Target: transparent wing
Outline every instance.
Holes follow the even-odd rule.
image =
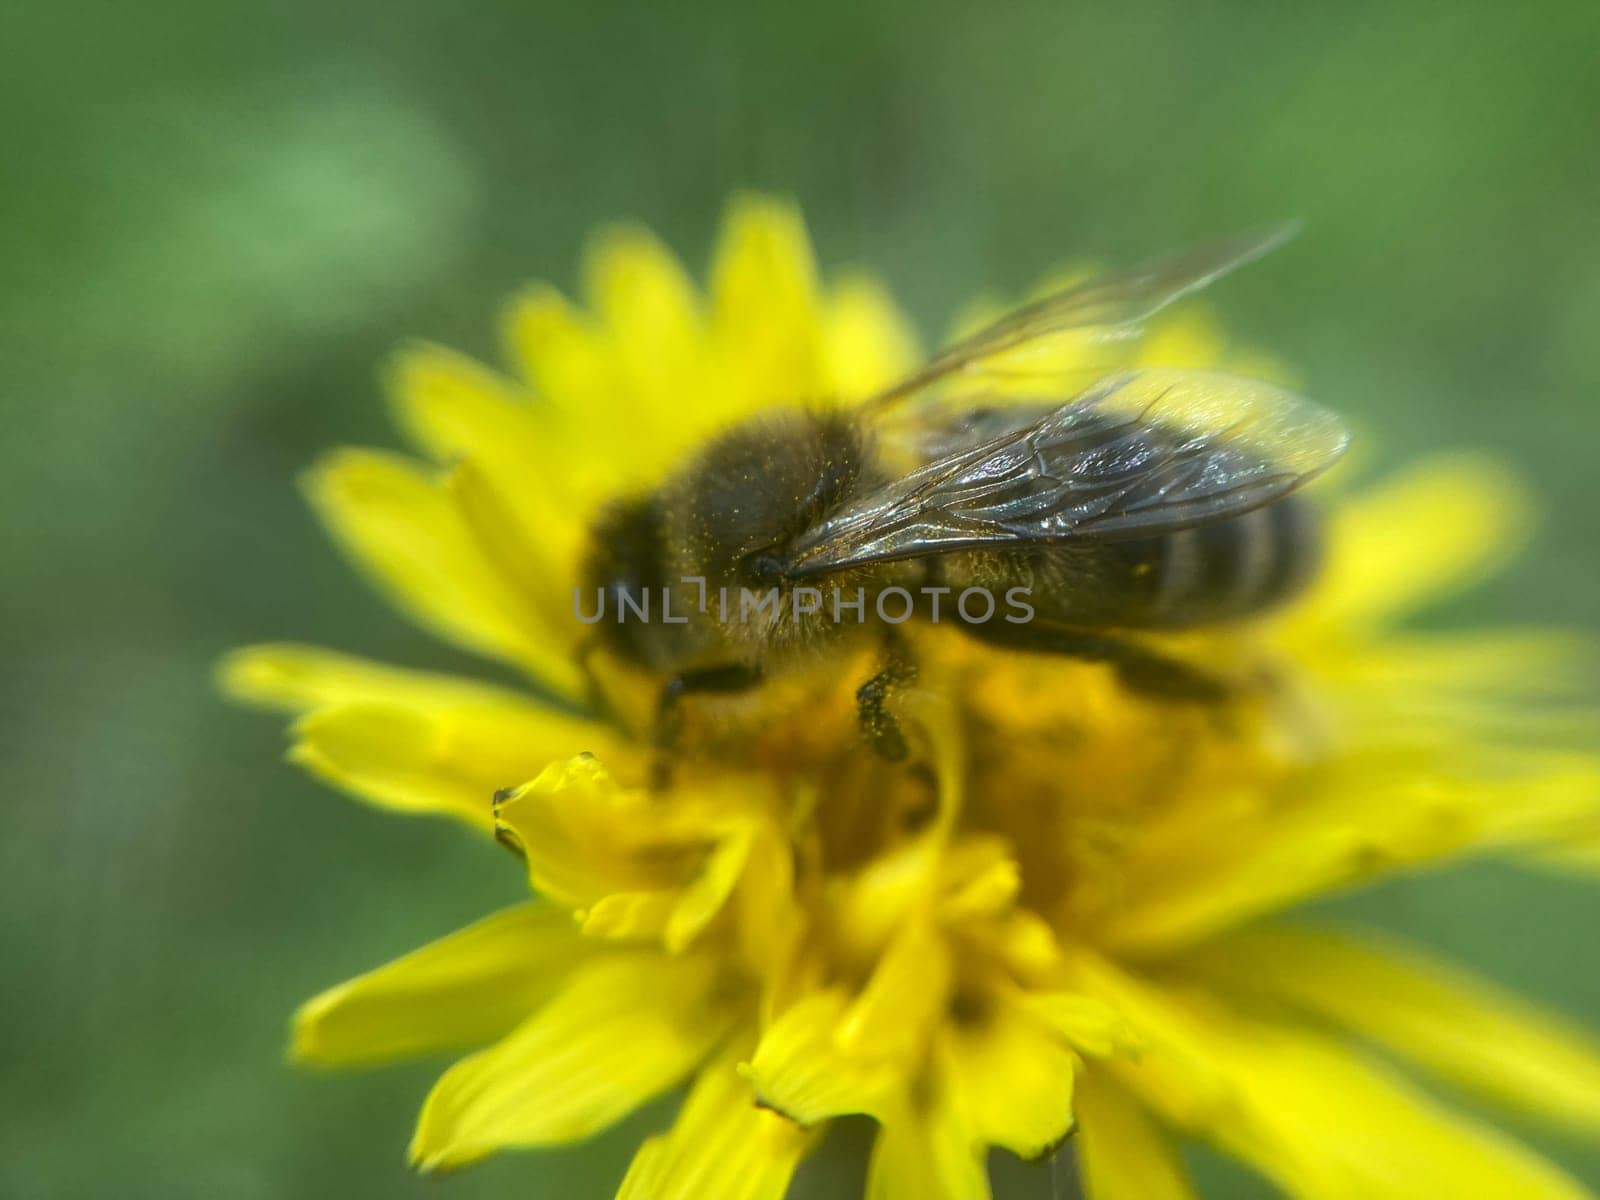
[[[865,563],[917,557],[991,544],[1038,544],[1157,535],[1242,514],[1281,497],[1333,464],[1349,442],[1344,425],[1329,410],[1268,383],[1208,372],[1150,369],[1110,377],[1065,406],[1032,408],[1024,422],[1004,417],[997,435],[955,449],[845,506],[796,542],[788,566],[795,576],[819,574]]]
[[[1094,341],[1119,342],[1138,337],[1144,323],[1169,304],[1283,244],[1298,232],[1298,223],[1288,223],[1209,243],[1119,274],[1100,275],[1023,306],[940,352],[916,372],[865,401],[869,407],[882,408],[962,372],[975,372],[1026,357],[1031,349],[1047,350],[1053,340],[1068,332]]]

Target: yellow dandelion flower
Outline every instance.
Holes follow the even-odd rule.
[[[527,672],[528,690],[380,665],[301,645],[258,646],[229,657],[222,674],[232,695],[293,713],[291,760],[383,809],[450,816],[520,852],[534,897],[313,998],[295,1018],[293,1053],[315,1063],[354,1064],[461,1047],[425,1102],[410,1150],[420,1170],[455,1168],[504,1148],[560,1144],[601,1131],[659,1093],[688,1086],[674,1122],[641,1147],[620,1189],[627,1199],[778,1198],[832,1119],[862,1113],[877,1123],[865,1194],[883,1200],[986,1197],[990,1148],[1034,1159],[1068,1139],[1093,1200],[1160,1200],[1192,1194],[1176,1145],[1202,1138],[1306,1197],[1557,1197],[1587,1194],[1553,1164],[1410,1083],[1396,1060],[1516,1109],[1590,1131],[1600,1129],[1600,1050],[1587,1034],[1412,949],[1283,917],[1307,899],[1472,853],[1591,856],[1600,826],[1600,761],[1565,742],[1556,689],[1583,648],[1555,635],[1408,633],[1405,614],[1492,566],[1522,524],[1522,494],[1491,462],[1443,457],[1355,495],[1329,495],[1326,568],[1301,600],[1265,619],[1171,637],[1172,654],[1240,684],[1208,705],[1153,700],[1103,663],[999,651],[935,624],[911,630],[922,672],[892,702],[913,753],[894,763],[859,738],[855,689],[874,669],[868,650],[790,671],[748,693],[695,700],[664,775],[651,727],[657,678],[584,649],[571,604],[592,526],[609,500],[645,493],[716,432],[796,397],[862,397],[914,368],[917,342],[885,291],[868,277],[821,278],[799,216],[788,204],[743,197],[728,213],[705,296],[661,244],[635,228],[604,233],[585,258],[585,305],[536,287],[512,304],[503,326],[515,372],[504,375],[431,345],[405,350],[388,376],[394,415],[423,458],[346,449],[311,470],[304,491],[339,545],[396,603],[444,639]],[[1143,362],[1206,367],[1225,354],[1210,323],[1183,313],[1156,323]]]

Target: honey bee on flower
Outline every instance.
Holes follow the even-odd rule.
[[[634,229],[605,234],[587,257],[587,310],[544,288],[518,299],[505,322],[513,376],[429,347],[406,352],[390,378],[398,422],[434,466],[378,451],[342,451],[311,471],[305,490],[337,541],[403,608],[453,643],[524,669],[527,692],[286,645],[242,650],[223,667],[233,694],[295,713],[293,758],[319,776],[383,808],[450,815],[519,849],[534,897],[314,998],[296,1018],[295,1052],[313,1062],[360,1063],[451,1047],[477,1048],[444,1073],[425,1103],[410,1149],[419,1169],[455,1168],[504,1148],[558,1144],[601,1131],[659,1093],[688,1084],[675,1121],[638,1151],[618,1194],[638,1198],[780,1197],[833,1118],[864,1113],[878,1125],[864,1190],[882,1200],[987,1197],[990,1149],[1035,1159],[1067,1144],[1094,1200],[1190,1195],[1177,1143],[1203,1138],[1301,1197],[1578,1196],[1583,1188],[1534,1153],[1431,1097],[1371,1055],[1370,1045],[1512,1106],[1590,1130],[1600,1128],[1600,1053],[1588,1036],[1405,948],[1284,917],[1309,898],[1470,853],[1544,854],[1600,829],[1600,761],[1526,729],[1529,678],[1557,683],[1572,646],[1561,636],[1405,633],[1397,619],[1489,562],[1519,524],[1520,493],[1487,461],[1443,458],[1365,492],[1290,496],[1344,448],[1338,420],[1275,385],[1245,382],[1201,318],[1168,304],[1275,241],[1269,234],[1068,287],[922,361],[903,317],[871,279],[819,280],[799,216],[785,203],[744,197],[730,209],[705,298],[656,241]],[[1022,582],[1034,620],[890,620],[875,610],[885,591],[1004,592]],[[779,601],[750,620],[710,619],[728,587]]]
[[[1270,384],[1214,372],[1161,369],[1109,374],[1076,395],[1000,399],[988,390],[945,405],[925,403],[888,439],[870,419],[918,394],[998,360],[1037,355],[1062,336],[1112,342],[1135,338],[1147,316],[1280,238],[1241,238],[1122,275],[1090,279],[1008,314],[876,395],[850,406],[777,407],[719,433],[658,488],[611,504],[591,531],[585,575],[595,597],[596,646],[666,678],[655,715],[657,743],[672,741],[682,701],[696,692],[732,693],[757,687],[777,664],[877,636],[881,666],[858,690],[862,731],[871,747],[895,761],[907,757],[906,741],[890,708],[890,690],[915,678],[918,666],[898,627],[913,616],[948,621],[983,643],[1109,663],[1125,687],[1152,695],[1216,699],[1221,683],[1122,635],[1127,630],[1193,627],[1253,615],[1277,605],[1303,581],[1314,554],[1311,520],[1291,493],[1341,455],[1348,438],[1333,414]],[[995,621],[999,589],[1011,610]]]

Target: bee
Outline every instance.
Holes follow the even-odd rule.
[[[1280,228],[1213,243],[1130,271],[1091,278],[1014,311],[938,353],[906,378],[858,403],[790,406],[765,413],[715,436],[656,489],[612,503],[593,524],[582,578],[602,607],[590,644],[661,677],[656,741],[671,744],[681,701],[693,693],[743,691],[800,658],[835,652],[866,636],[882,640],[882,668],[858,690],[862,733],[885,758],[904,758],[906,742],[886,707],[888,695],[917,671],[899,624],[909,619],[950,623],[994,647],[1102,661],[1132,690],[1194,702],[1220,695],[1218,681],[1139,642],[1141,632],[1209,626],[1253,616],[1289,598],[1317,563],[1317,521],[1296,490],[1343,454],[1349,435],[1336,415],[1275,385],[1208,371],[1122,368],[1090,379],[1004,380],[1004,371],[1047,356],[1060,343],[1114,349],[1137,338],[1150,318],[1179,299],[1282,243],[1293,231]]]

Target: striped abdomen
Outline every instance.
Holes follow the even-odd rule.
[[[1288,599],[1308,581],[1318,563],[1320,540],[1316,513],[1304,500],[1291,496],[1242,515],[1155,537],[1043,548],[1026,553],[1020,567],[1033,581],[1032,602],[1040,618],[1078,626],[1114,628],[1179,628],[1250,617]]]
[[[1309,580],[1319,560],[1320,542],[1316,513],[1304,500],[1291,496],[1240,516],[1151,539],[1141,550],[1148,555],[1150,586],[1144,593],[1141,624],[1170,627],[1200,624],[1250,616],[1287,600]]]

